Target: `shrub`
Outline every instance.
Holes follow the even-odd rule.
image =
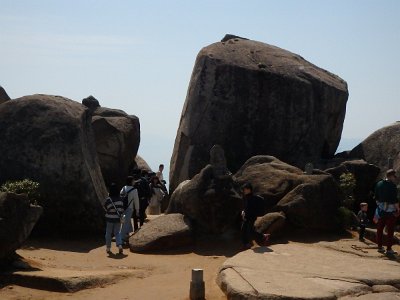
[[[351,209],[353,209],[354,203],[355,200],[353,195],[355,187],[356,187],[356,180],[353,174],[351,173],[343,173],[340,177],[339,182],[339,186],[344,196],[344,200],[343,204],[346,208]]]
[[[347,229],[349,228],[357,225],[357,218],[353,212],[349,209],[345,207],[342,206],[337,209],[336,217],[336,221],[339,227],[343,229]]]
[[[29,179],[23,179],[25,180],[12,181],[8,181],[3,184],[0,188],[0,192],[10,192],[18,194],[27,194],[28,197],[31,204],[36,205],[37,205],[38,200],[40,199],[39,186],[40,186],[38,182],[35,182]]]

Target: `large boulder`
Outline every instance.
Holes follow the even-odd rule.
[[[30,205],[29,200],[25,194],[1,193],[0,191],[0,265],[6,264],[12,261],[15,252],[29,236],[32,230],[42,213],[42,207]]]
[[[9,100],[10,100],[10,98],[2,86],[0,86],[0,104],[1,104]]]
[[[43,215],[36,228],[41,232],[72,233],[96,232],[103,231],[104,225],[104,213],[102,204],[107,193],[98,162],[91,122],[91,116],[86,108],[79,103],[59,96],[39,95],[32,95],[9,101],[0,105],[0,154],[0,184],[8,180],[19,180],[28,178],[40,183],[41,202],[39,203],[44,209]]]
[[[221,233],[233,227],[243,206],[241,198],[236,192],[232,176],[229,175],[221,176],[216,175],[213,165],[207,165],[200,173],[190,180],[184,182],[175,190],[170,199],[169,207],[165,213],[180,213],[188,217],[193,220],[197,230],[208,233]]]
[[[136,156],[133,163],[133,169],[137,169],[144,170],[150,172],[152,172],[152,170],[148,163],[139,155],[136,155]]]
[[[189,219],[180,214],[170,214],[168,215],[162,215],[145,224],[142,228],[129,239],[130,250],[134,252],[147,252],[161,250],[168,250],[190,245],[193,241],[191,223]]]
[[[355,158],[362,159],[381,168],[380,177],[383,178],[387,169],[392,168],[399,170],[400,168],[400,122],[396,122],[388,126],[381,128],[370,135],[350,152],[350,157]]]
[[[255,193],[263,197],[265,202],[264,213],[273,212],[284,212],[289,223],[298,228],[304,228],[322,230],[329,230],[336,229],[337,225],[333,220],[338,208],[342,202],[342,196],[337,183],[332,176],[327,173],[323,174],[307,175],[301,170],[295,167],[285,163],[272,156],[255,156],[248,160],[235,175],[235,181],[240,185],[246,182],[251,182]]]
[[[214,144],[220,144],[225,150],[229,169],[234,172],[238,170],[246,160],[255,155],[264,154],[272,155],[291,164],[302,167],[307,162],[322,158],[329,158],[334,155],[340,140],[345,114],[348,92],[346,82],[337,76],[310,63],[294,53],[260,42],[229,36],[222,42],[215,43],[202,49],[197,57],[190,82],[176,138],[170,166],[170,189],[174,190],[180,182],[193,177],[207,164],[209,151]]]
[[[138,117],[126,113],[120,110],[113,109],[97,106],[98,102],[94,97],[88,97],[82,101],[93,111],[92,124],[95,136],[96,146],[98,156],[101,170],[107,187],[113,182],[120,186],[124,185],[127,177],[131,168],[132,158],[136,156],[139,147],[140,139],[140,125]]]

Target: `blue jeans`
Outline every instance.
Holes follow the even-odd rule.
[[[133,209],[129,207],[125,210],[125,221],[121,228],[121,237],[123,240],[127,238],[125,237],[131,232],[133,232],[133,226],[132,228],[131,218],[133,211]]]
[[[116,245],[118,246],[122,245],[122,243],[120,231],[121,223],[119,222],[114,223],[112,222],[106,222],[106,231],[105,235],[106,245],[107,248],[111,248],[112,236],[114,234],[116,241]]]

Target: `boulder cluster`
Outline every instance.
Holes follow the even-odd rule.
[[[193,233],[221,234],[237,228],[243,206],[239,187],[246,182],[251,182],[256,193],[264,198],[264,213],[255,223],[257,230],[280,235],[288,228],[331,231],[339,228],[338,210],[346,196],[340,188],[341,175],[351,173],[356,183],[353,193],[355,210],[360,202],[369,202],[373,208],[374,202],[371,192],[375,183],[387,168],[400,169],[400,121],[377,131],[352,150],[335,155],[341,137],[348,96],[347,83],[338,76],[316,66],[298,55],[271,45],[227,34],[221,41],[203,48],[196,59],[180,121],[170,165],[170,203],[165,215],[146,225],[130,239],[131,251],[148,251],[190,243]],[[140,126],[139,119],[120,110],[101,107],[99,101],[92,96],[83,99],[82,104],[60,96],[32,95],[12,100],[0,86],[0,184],[8,180],[31,179],[40,183],[41,203],[43,213],[37,227],[39,232],[78,233],[102,231],[104,225],[102,203],[107,194],[106,185],[112,182],[122,185],[131,168],[150,169],[144,160],[137,156],[140,140]],[[21,221],[21,238],[28,234],[41,211],[23,204],[27,221]],[[1,210],[12,199],[21,199],[13,194],[0,194],[0,221],[4,223]],[[20,246],[22,238],[7,243]],[[0,254],[11,252],[3,247]]]
[[[21,180],[27,178],[40,183],[40,204],[43,208],[43,214],[35,230],[41,234],[55,233],[67,235],[79,233],[102,232],[104,227],[104,212],[102,204],[107,194],[106,183],[113,181],[121,184],[126,177],[137,152],[140,139],[139,119],[135,116],[131,116],[122,111],[100,107],[97,100],[92,97],[84,99],[82,104],[60,96],[42,95],[32,95],[6,101],[0,105],[0,151],[3,155],[0,159],[0,184],[12,180]]]

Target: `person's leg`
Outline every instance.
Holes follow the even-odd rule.
[[[121,229],[121,223],[117,222],[119,223],[114,223],[114,225],[113,230],[116,241],[116,244],[119,249],[119,253],[122,253],[122,246]]]
[[[244,221],[242,222],[241,231],[241,238],[242,244],[245,248],[246,247],[250,244],[249,223],[248,221]]]
[[[132,224],[131,225],[132,210],[133,209],[129,208],[125,211],[126,218],[125,216],[125,222],[122,224],[121,229],[121,236],[122,240],[127,241],[129,238],[129,233],[133,231]]]
[[[255,230],[254,223],[251,227],[251,234],[253,238],[259,246],[266,246],[267,242],[269,238],[269,234],[267,234],[259,233],[259,232]]]
[[[136,210],[134,210],[133,215],[133,224],[135,233],[139,228],[139,224],[138,226],[139,221],[139,217],[137,215]]]
[[[394,230],[396,222],[396,218],[392,213],[391,215],[387,217],[386,227],[387,233],[387,250],[391,250],[392,249],[393,241]]]
[[[362,241],[364,240],[365,231],[366,225],[364,224],[360,224],[359,235],[359,240]]]
[[[106,247],[106,251],[109,252],[111,248],[112,234],[112,223],[108,222],[106,222],[106,231],[105,235]]]
[[[378,221],[377,226],[377,237],[378,251],[381,250],[382,250],[383,240],[383,230],[385,226],[386,222],[386,216],[381,216]]]

